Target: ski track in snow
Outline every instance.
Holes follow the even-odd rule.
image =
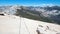
[[[23,18],[23,17],[18,17],[13,15],[7,15],[7,16],[0,16],[0,34],[37,34],[37,31],[36,30],[37,30],[37,27],[39,31],[40,31],[46,34],[49,34],[49,33],[52,34],[53,33],[53,34],[58,32],[60,32],[60,25],[52,24],[51,23],[42,22],[42,21],[31,20],[31,19]],[[41,28],[40,26],[42,26]],[[45,32],[44,30],[46,30]],[[47,33],[46,31],[48,31]],[[47,27],[48,26],[48,27]],[[47,28],[48,28],[48,29]],[[40,29],[41,29],[41,30]],[[43,31],[42,30],[43,30]]]

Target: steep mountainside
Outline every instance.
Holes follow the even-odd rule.
[[[4,12],[8,14],[13,14],[17,15],[31,19],[38,20],[46,22],[51,22],[60,24],[59,21],[60,23],[60,6],[54,6],[48,7],[50,6],[43,7],[37,6],[39,7],[28,6],[30,7],[24,6],[19,6],[15,5],[17,6],[0,6],[0,12]]]

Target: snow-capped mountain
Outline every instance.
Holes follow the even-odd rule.
[[[20,9],[19,6],[15,5],[16,6],[0,6],[0,12],[4,12],[8,14],[14,14],[17,10],[15,9]]]
[[[55,22],[59,24],[60,24],[59,22],[60,22],[59,18],[60,20],[60,6],[54,6],[48,7],[50,6],[42,7],[35,7],[29,6],[31,7],[19,7],[23,9],[17,10],[21,12],[19,13],[18,11],[19,14],[29,18],[32,18],[31,16],[34,16],[33,18],[39,20],[44,21],[48,22],[46,21],[50,22],[53,21],[51,22]],[[23,14],[22,15],[22,13],[23,13]],[[29,16],[29,15],[30,15],[30,16]]]
[[[35,19],[47,22],[55,22],[59,24],[60,24],[59,21],[60,23],[60,6],[54,6],[48,7],[50,6],[43,7],[37,6],[39,7],[28,6],[30,7],[24,6],[20,6],[14,5],[16,6],[0,6],[0,12],[4,12],[8,14],[14,14],[19,15],[24,17],[29,18]]]

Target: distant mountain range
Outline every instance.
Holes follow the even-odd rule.
[[[48,7],[50,6],[43,7],[37,6],[39,7],[28,6],[30,7],[24,6],[1,6],[0,8],[0,12],[6,12],[10,14],[13,14],[17,15],[28,18],[38,20],[46,22],[48,22],[60,24],[60,6],[54,6]]]

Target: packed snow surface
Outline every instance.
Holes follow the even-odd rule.
[[[7,15],[5,16],[0,16],[0,34],[37,34],[41,33],[39,34],[60,34],[60,25],[50,23],[39,21],[29,19],[25,18],[12,15]],[[39,33],[38,33],[38,32],[39,32]]]

